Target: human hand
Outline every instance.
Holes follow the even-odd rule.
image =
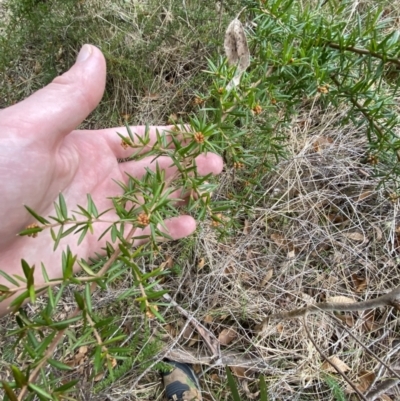
[[[59,278],[61,274],[61,253],[69,246],[72,252],[86,259],[105,246],[106,237],[98,242],[98,237],[106,228],[105,223],[94,224],[94,235],[87,235],[78,248],[76,236],[69,236],[62,240],[57,250],[53,252],[54,243],[48,230],[42,231],[36,239],[16,235],[34,221],[23,206],[28,206],[42,216],[55,215],[53,203],[62,192],[69,210],[77,210],[77,205],[86,206],[86,194],[90,194],[100,212],[113,206],[110,197],[120,195],[123,190],[112,180],[127,181],[126,173],[138,178],[144,174],[146,168],[154,169],[153,157],[136,162],[118,163],[117,158],[127,158],[132,153],[132,149],[123,149],[118,132],[123,133],[125,128],[115,128],[92,131],[75,129],[99,103],[105,87],[106,65],[103,55],[95,46],[84,45],[74,66],[47,86],[20,103],[0,111],[0,182],[1,190],[0,213],[0,269],[10,274],[22,274],[21,259],[25,259],[30,265],[36,265],[35,283],[44,282],[40,269],[41,261],[45,266],[50,279]],[[195,221],[189,216],[181,216],[165,222],[170,237],[178,239],[191,234],[195,229]],[[196,159],[199,174],[220,173],[222,169],[222,161],[219,156],[209,153]],[[168,157],[159,157],[156,162],[166,171],[167,177],[176,173]],[[149,131],[154,143],[157,128],[160,132],[163,127],[152,127]],[[144,127],[131,127],[139,135],[144,133]],[[0,304],[0,313],[5,310],[6,302]],[[11,284],[0,277],[0,283],[6,285]]]

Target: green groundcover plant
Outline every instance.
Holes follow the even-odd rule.
[[[240,225],[242,214],[251,214],[251,208],[264,193],[261,183],[262,177],[284,157],[290,123],[299,110],[316,101],[324,107],[349,107],[345,124],[351,121],[368,139],[369,147],[365,155],[365,163],[373,164],[384,185],[390,188],[390,196],[395,197],[398,186],[400,140],[396,131],[399,117],[396,101],[400,52],[399,31],[392,29],[392,22],[383,8],[372,7],[368,10],[354,10],[349,2],[272,0],[268,1],[243,1],[244,8],[238,18],[244,25],[250,53],[250,65],[240,71],[240,62],[221,55],[209,59],[206,74],[209,84],[206,90],[193,94],[195,109],[184,121],[178,121],[168,135],[160,133],[155,144],[150,147],[148,134],[139,138],[127,128],[119,133],[122,147],[132,149],[132,161],[149,157],[169,156],[179,172],[166,181],[163,171],[147,172],[143,179],[129,178],[127,184],[119,183],[124,193],[112,200],[118,219],[110,222],[104,234],[111,233],[111,239],[105,250],[106,256],[86,260],[66,249],[61,261],[63,276],[39,286],[34,282],[33,271],[40,268],[46,278],[46,266],[31,266],[29,260],[21,260],[24,277],[1,274],[8,284],[0,286],[1,300],[17,295],[11,304],[15,311],[16,327],[8,331],[14,348],[20,349],[18,360],[12,357],[5,361],[13,379],[3,381],[4,398],[13,401],[37,397],[42,400],[73,399],[73,391],[80,378],[74,377],[73,368],[62,357],[68,348],[72,353],[79,349],[88,356],[93,367],[92,377],[103,373],[110,384],[134,364],[149,361],[163,347],[159,338],[149,341],[150,335],[146,330],[139,331],[127,341],[127,335],[118,324],[118,318],[99,312],[94,303],[94,291],[114,286],[128,274],[134,277],[134,285],[119,296],[115,303],[133,302],[131,307],[140,310],[145,319],[164,319],[163,310],[166,305],[162,298],[166,291],[157,289],[162,278],[172,272],[161,267],[150,271],[143,269],[141,261],[160,257],[159,238],[168,237],[160,228],[164,219],[180,214],[182,208],[199,220],[209,219],[222,236],[232,235]],[[74,235],[78,244],[91,232],[94,225],[103,221],[104,210],[98,210],[89,193],[86,205],[79,205],[76,210],[69,210],[61,193],[54,205],[55,215],[42,217],[26,205],[34,223],[19,234],[32,237],[32,241],[45,230],[50,230],[56,249],[66,236]],[[235,172],[236,181],[226,199],[213,199],[211,195],[217,184],[214,178],[198,176],[194,159],[202,152],[214,152],[222,155],[227,167]],[[132,242],[136,229],[150,226],[151,232],[146,245],[133,249]],[[64,296],[71,291],[75,305],[67,316],[61,319],[58,312]],[[168,196],[181,187],[188,200],[187,206],[179,206]],[[27,300],[34,304],[43,294],[42,302],[36,305],[34,313],[27,313],[22,304]],[[25,7],[17,10],[22,21],[29,14],[29,2],[24,1]],[[74,264],[79,264],[83,273],[77,276],[72,273]],[[234,389],[233,378],[229,374],[229,385]],[[40,8],[47,2],[33,2]],[[267,399],[264,382],[262,397]]]

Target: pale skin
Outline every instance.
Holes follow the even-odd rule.
[[[127,174],[140,178],[147,168],[155,169],[155,164],[150,157],[138,162],[118,163],[117,159],[129,157],[133,150],[121,147],[121,139],[115,132],[126,133],[125,127],[96,130],[76,130],[80,124],[99,103],[105,89],[106,65],[104,57],[99,49],[90,45],[84,45],[74,66],[47,86],[23,101],[0,111],[0,269],[10,274],[23,275],[20,260],[24,259],[31,265],[36,265],[35,283],[44,282],[40,269],[40,262],[44,264],[51,279],[61,277],[61,253],[68,245],[74,254],[78,254],[80,258],[87,258],[100,251],[108,237],[98,242],[98,237],[107,227],[106,223],[96,223],[94,235],[88,235],[78,248],[76,236],[68,236],[61,243],[57,251],[53,252],[54,243],[48,230],[42,232],[35,238],[17,236],[18,232],[35,222],[23,206],[27,205],[43,216],[55,215],[53,204],[61,192],[64,196],[69,210],[77,210],[77,205],[86,206],[88,192],[92,197],[100,213],[112,206],[109,197],[119,195],[122,191],[113,180],[127,181]],[[177,239],[190,235],[197,228],[193,217],[183,215],[165,222],[170,237]],[[198,171],[201,175],[221,173],[222,161],[219,156],[209,153],[199,156],[196,160]],[[158,163],[166,172],[167,179],[176,173],[168,157],[158,158]],[[10,301],[6,300],[0,304],[0,314],[8,313]],[[157,130],[161,132],[171,127],[151,127],[150,134],[154,140]],[[132,127],[132,131],[143,135],[145,127]],[[110,211],[104,218],[108,220],[117,219]],[[0,277],[0,284],[11,286],[6,280]]]

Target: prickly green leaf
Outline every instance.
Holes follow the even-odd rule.
[[[17,366],[13,365],[11,365],[11,369],[16,383],[19,388],[21,388],[26,385],[28,381],[24,374],[23,374]]]
[[[241,401],[240,395],[239,394],[237,385],[235,379],[232,374],[229,367],[226,367],[226,371],[228,380],[228,384],[231,391],[232,396],[234,401]]]
[[[2,270],[0,270],[0,275],[4,277],[4,278],[15,286],[17,287],[19,286],[18,282],[4,271]]]
[[[46,225],[51,223],[43,217],[38,214],[32,209],[29,207],[25,205],[24,206],[29,213],[30,214],[39,222],[42,224]]]
[[[72,388],[81,380],[79,379],[75,379],[55,389],[54,392],[61,393],[63,393]]]
[[[259,381],[260,383],[260,401],[268,401],[268,398],[267,387],[265,379],[263,375],[260,375]]]
[[[67,207],[64,196],[63,196],[61,192],[59,195],[59,205],[62,217],[66,220],[68,219],[68,212]]]
[[[8,383],[4,381],[2,381],[2,386],[4,390],[10,401],[18,401],[18,398]]]
[[[30,227],[32,228],[27,228],[18,233],[19,236],[33,236],[31,235],[36,234],[43,231],[43,228],[41,227]]]
[[[34,392],[39,396],[39,395],[42,396],[47,399],[52,399],[52,397],[47,391],[35,384],[31,383],[29,383],[28,386],[29,389]]]
[[[59,361],[55,360],[51,358],[49,358],[48,361],[49,364],[54,367],[60,370],[69,371],[73,370],[73,368]]]

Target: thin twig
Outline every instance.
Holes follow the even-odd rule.
[[[107,351],[107,347],[104,346],[101,337],[98,332],[96,328],[95,329],[95,324],[90,316],[89,312],[88,314],[87,312],[86,317],[92,329],[98,345],[102,347],[102,351],[108,352]]]
[[[382,128],[376,123],[373,119],[366,111],[362,104],[361,104],[349,93],[348,93],[350,101],[364,116],[368,121],[375,129],[382,138],[384,135]],[[340,88],[341,84],[334,75],[329,76],[335,84]]]
[[[275,314],[266,319],[267,320],[275,318],[281,319],[285,319],[304,316],[306,314],[318,313],[322,311],[342,311],[344,312],[349,311],[353,312],[356,311],[360,311],[368,309],[373,309],[385,306],[391,306],[400,296],[400,285],[390,292],[377,298],[361,302],[349,303],[318,303],[302,308],[287,312],[283,312]]]
[[[212,357],[193,351],[192,349],[181,347],[177,350],[170,346],[169,345],[164,354],[165,357],[178,362],[205,365],[210,367],[225,366],[240,366],[252,371],[256,371],[265,372],[272,375],[290,375],[296,373],[296,369],[287,369],[287,370],[278,368],[267,363],[264,358],[250,358],[246,356],[241,352],[225,351],[226,350],[221,351],[221,360],[214,362]]]
[[[303,319],[304,327],[308,337],[316,349],[323,359],[333,367],[354,390],[357,393],[361,400],[368,401],[365,397],[352,382],[342,370],[334,363],[327,357],[324,354],[312,337],[311,334],[308,329],[306,319],[307,315],[305,315]]]
[[[390,378],[383,381],[376,386],[374,390],[369,391],[366,395],[367,400],[370,401],[374,401],[380,396],[396,385],[400,383],[400,380],[396,378]]]
[[[383,60],[385,62],[390,62],[399,66],[400,66],[400,60],[395,58],[385,57],[384,55],[366,49],[350,46],[340,46],[342,45],[336,43],[330,42],[328,46],[335,49],[349,51],[359,54],[364,55],[369,55],[376,58]]]
[[[45,283],[35,284],[33,286],[35,290],[35,292],[41,292],[45,290],[49,287],[60,285],[66,282],[65,281],[65,280],[60,279],[58,280],[51,280]],[[5,299],[14,295],[15,295],[16,292],[25,290],[26,288],[26,283],[20,283],[25,285],[25,287],[20,286],[18,287],[8,287],[7,293],[9,293]],[[74,279],[77,280],[81,282],[82,283],[86,282],[90,282],[96,279],[97,275],[93,276],[78,277]]]

